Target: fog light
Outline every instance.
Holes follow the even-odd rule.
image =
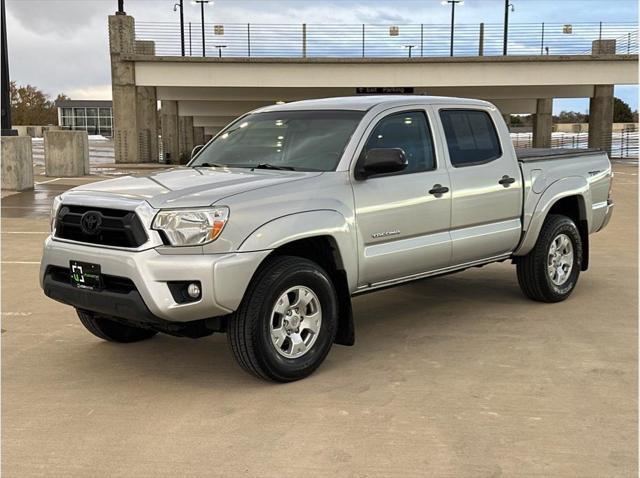
[[[195,283],[192,283],[188,285],[187,290],[189,297],[196,299],[200,297],[201,291],[199,285]]]

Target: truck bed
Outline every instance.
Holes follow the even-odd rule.
[[[523,149],[515,149],[518,161],[523,162],[531,162],[544,160],[565,159],[576,156],[585,156],[589,155],[602,154],[602,151],[595,149],[581,149],[547,148],[527,148]]]

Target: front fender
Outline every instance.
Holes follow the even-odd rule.
[[[582,202],[581,207],[581,214],[584,214],[584,218],[587,222],[590,230],[592,219],[592,212],[591,207],[586,206],[591,204],[591,195],[589,185],[585,178],[577,176],[571,176],[557,181],[548,186],[540,195],[532,212],[530,213],[531,219],[527,228],[524,232],[523,237],[519,245],[513,255],[520,256],[525,255],[531,251],[535,245],[544,222],[550,210],[557,201],[563,198],[573,196],[578,196]],[[525,217],[529,212],[525,211]]]
[[[357,286],[357,248],[353,220],[349,220],[335,210],[316,210],[283,216],[272,220],[264,224],[255,230],[243,241],[238,250],[240,252],[244,252],[264,250],[272,250],[291,242],[312,237],[329,236],[334,240],[338,250],[342,267],[346,273],[349,290],[353,291]]]

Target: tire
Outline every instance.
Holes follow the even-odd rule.
[[[517,259],[517,276],[520,287],[524,294],[532,300],[550,303],[563,301],[571,294],[577,283],[581,269],[583,249],[581,237],[575,224],[570,218],[560,215],[549,215],[545,220],[534,248],[527,255]],[[565,270],[569,256],[573,259],[569,270]],[[552,245],[556,245],[554,251],[556,255],[552,257]],[[564,270],[564,274],[558,271]]]
[[[327,273],[317,264],[307,259],[289,256],[278,256],[267,259],[254,276],[237,311],[232,315],[228,324],[228,342],[237,362],[246,371],[262,379],[280,382],[291,382],[307,377],[317,369],[327,356],[335,339],[338,316],[338,308],[336,291]],[[294,307],[302,296],[302,303],[309,301],[305,306]],[[319,329],[314,334],[310,328],[314,324]],[[290,336],[285,335],[285,329],[292,332]],[[300,332],[295,331],[296,323]],[[288,313],[293,311],[293,317]]]
[[[148,339],[156,335],[157,331],[127,325],[102,317],[97,317],[88,312],[80,310],[76,310],[81,323],[84,325],[87,330],[97,337],[110,342],[127,343],[137,342]]]

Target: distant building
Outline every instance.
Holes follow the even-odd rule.
[[[55,103],[58,110],[58,117],[59,125],[65,129],[78,130],[85,130],[90,135],[100,135],[108,137],[112,137],[113,125],[113,113],[111,101],[86,100],[62,100]]]

